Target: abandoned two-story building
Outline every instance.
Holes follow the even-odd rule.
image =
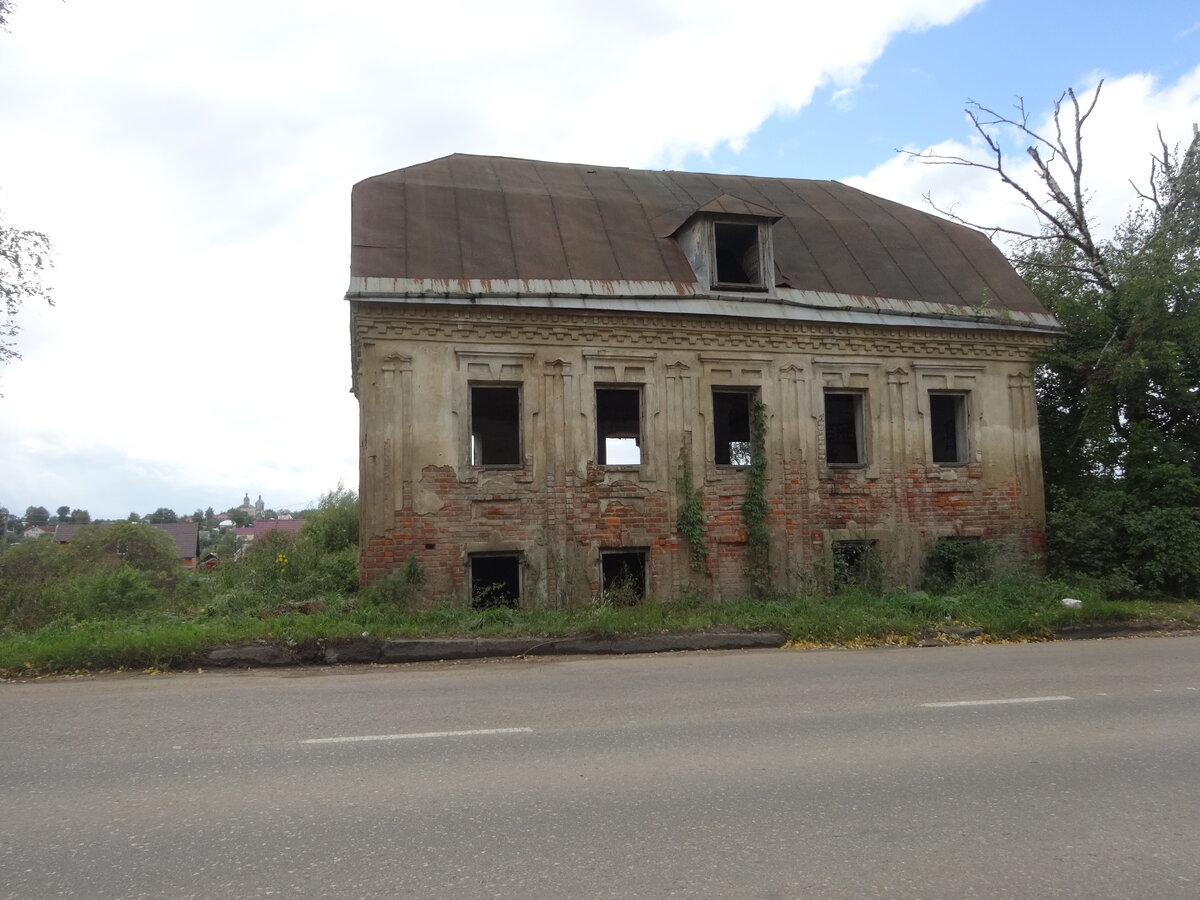
[[[742,510],[749,489],[764,503],[770,583],[786,590],[816,570],[877,558],[887,582],[913,585],[938,538],[997,539],[1020,561],[1042,549],[1043,497],[1031,360],[1060,329],[985,235],[835,182],[655,171],[455,155],[364,180],[353,187],[350,300],[354,391],[361,407],[361,573],[368,584],[419,560],[432,596],[527,605],[573,603],[614,587],[665,598],[688,589],[728,598],[748,590],[747,531]],[[765,486],[751,487],[751,462],[765,461]]]

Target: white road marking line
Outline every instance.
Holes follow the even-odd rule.
[[[1063,695],[1051,696],[978,700],[970,700],[924,703],[921,707],[934,708],[977,706],[1008,704],[1031,703],[1072,700],[1072,697]]]
[[[505,734],[532,733],[532,728],[500,728],[490,729],[392,734],[386,735],[347,736],[301,740],[302,744],[318,744],[417,739]]]

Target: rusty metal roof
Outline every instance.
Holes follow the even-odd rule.
[[[696,276],[672,234],[695,213],[706,212],[777,218],[772,229],[777,285],[804,290],[1004,310],[1041,314],[1045,309],[985,235],[931,214],[874,196],[838,182],[630,169],[457,154],[363,180],[352,188],[352,276],[405,279],[564,280],[696,283]]]

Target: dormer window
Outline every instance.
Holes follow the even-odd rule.
[[[715,270],[714,287],[742,290],[750,289],[761,290],[766,288],[762,276],[764,265],[761,232],[762,226],[757,223],[740,223],[713,221],[712,256]]]
[[[724,193],[696,209],[685,222],[672,233],[696,274],[701,290],[728,293],[753,292],[770,293],[776,285],[772,241],[772,225],[782,217],[776,211]]]

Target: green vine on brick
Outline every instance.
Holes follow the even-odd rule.
[[[688,545],[691,568],[696,571],[703,571],[708,553],[704,538],[704,508],[702,492],[695,486],[691,463],[685,448],[680,449],[680,471],[676,481],[679,497],[676,526],[678,532]]]
[[[766,495],[767,473],[766,435],[767,427],[767,412],[765,404],[758,399],[751,409],[751,446],[752,456],[747,477],[747,489],[741,512],[746,534],[746,574],[755,593],[760,596],[766,595],[770,586],[770,538],[766,523],[768,508]]]

